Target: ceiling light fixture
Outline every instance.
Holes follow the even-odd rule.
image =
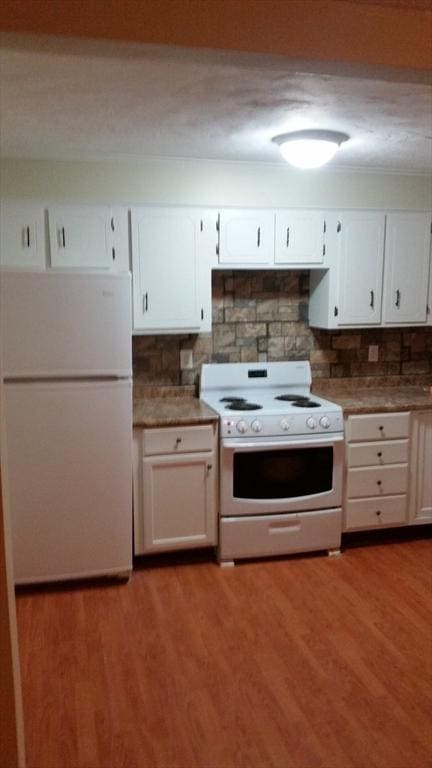
[[[296,167],[304,169],[318,168],[330,161],[337,151],[341,144],[347,141],[350,137],[345,133],[329,130],[301,130],[299,131],[283,134],[273,137],[272,141],[278,145],[282,155],[287,162]]]

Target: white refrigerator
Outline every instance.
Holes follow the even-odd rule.
[[[6,484],[12,520],[14,580],[20,584],[109,575],[126,575],[132,568],[132,394],[130,275],[58,272],[32,273],[1,272],[0,277],[0,325],[1,373],[4,381],[5,455]]]

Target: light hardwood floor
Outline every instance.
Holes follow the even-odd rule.
[[[61,588],[20,593],[17,604],[23,679],[28,768],[420,768],[432,765],[431,699],[431,542],[421,539],[349,548],[339,559],[318,555],[248,563],[224,570],[209,562],[172,565],[157,564],[135,571],[129,584]]]

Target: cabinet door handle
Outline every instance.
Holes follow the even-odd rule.
[[[114,217],[111,217],[110,222],[111,229],[114,233],[115,229],[115,226]]]
[[[147,291],[144,295],[143,293],[143,312],[147,312],[148,310],[148,294]]]
[[[28,248],[30,247],[30,228],[31,227],[27,226],[22,228],[22,243],[23,247]]]
[[[289,247],[290,233],[290,229],[291,228],[287,227],[286,234],[286,247]]]
[[[396,295],[395,306],[400,309],[400,305],[401,293],[399,289],[396,290]]]
[[[373,308],[374,308],[374,292],[372,289],[370,292],[370,307]]]
[[[210,472],[212,468],[212,464],[207,464],[207,472]]]
[[[258,227],[257,232],[257,247],[260,247],[261,237],[261,229],[262,228]]]
[[[182,438],[181,437],[177,437],[175,443],[175,448],[179,448],[178,447],[182,441]]]
[[[66,228],[62,227],[61,228],[57,230],[57,236],[58,244],[59,248],[65,248],[65,229]]]

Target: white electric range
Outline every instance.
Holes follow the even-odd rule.
[[[340,546],[343,455],[343,416],[341,406],[311,394],[311,372],[309,361],[288,361],[290,362],[207,364],[201,367],[200,398],[219,413],[220,419],[220,522],[219,559],[222,564],[232,564],[235,559],[323,549],[338,551]]]

